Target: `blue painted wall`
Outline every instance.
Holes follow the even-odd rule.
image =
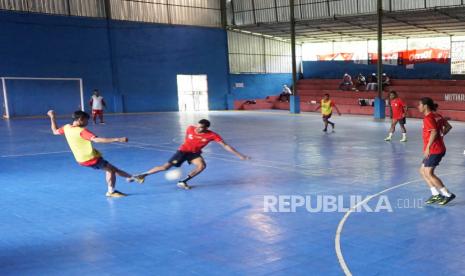
[[[0,76],[38,77],[84,77],[84,88],[86,92],[86,101],[94,87],[98,87],[106,94],[113,90],[111,82],[110,60],[105,25],[103,20],[31,14],[0,12]],[[10,95],[10,111],[19,115],[31,115],[44,114],[43,106],[36,103],[37,99],[50,103],[56,103],[57,92],[48,93],[45,83],[34,82],[38,84],[31,97],[26,97],[31,91],[17,89],[9,90],[10,94],[16,93],[16,95]],[[74,110],[79,103],[79,97],[71,105]],[[113,105],[112,97],[106,96],[109,106]],[[67,97],[69,90],[63,91],[63,96]],[[11,108],[18,105],[22,106],[16,110]],[[16,99],[23,102],[19,103],[12,102]],[[23,83],[26,87],[31,84]],[[54,108],[60,108],[57,106],[50,106]],[[17,81],[16,85],[20,85]]]
[[[303,70],[304,78],[316,78],[337,79],[342,77],[346,72],[352,75],[357,75],[358,73],[362,73],[368,75],[376,71],[376,65],[372,65],[356,64],[352,62],[336,61],[303,61]],[[413,69],[406,69],[405,66],[392,66],[384,65],[384,71],[394,78],[405,79],[451,79],[451,67],[450,63],[445,64],[437,63],[423,63],[419,64],[415,64]]]
[[[239,100],[244,99],[251,99],[264,98],[271,95],[278,95],[282,92],[284,83],[291,87],[292,81],[292,74],[230,74],[230,89],[231,93],[235,99]],[[244,83],[244,88],[235,88],[235,83]]]
[[[178,110],[176,74],[207,74],[209,89],[209,107],[213,110],[226,109],[226,95],[228,91],[228,78],[227,43],[226,32],[221,29],[179,26],[173,26],[124,22],[112,22],[112,40],[114,41],[115,59],[118,70],[119,91],[123,95],[124,109],[129,112],[144,111],[167,111]]]
[[[85,101],[89,98],[93,88],[99,88],[106,99],[110,112],[118,111],[133,112],[158,111],[178,111],[176,74],[207,74],[209,85],[209,105],[212,110],[226,109],[226,96],[228,92],[228,73],[226,32],[222,29],[182,26],[174,26],[116,21],[111,21],[109,33],[106,21],[101,19],[83,18],[7,12],[0,12],[0,76],[43,77],[80,77],[84,79]],[[42,107],[35,105],[31,97],[19,97],[26,100],[21,106],[34,114],[43,114]],[[42,95],[42,100],[51,102],[57,93],[48,93],[38,85],[36,93]],[[112,73],[112,62],[116,69]],[[116,81],[114,86],[112,80],[113,75]]]

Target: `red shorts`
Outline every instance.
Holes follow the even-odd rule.
[[[103,110],[92,110],[92,114],[95,115],[103,115]]]

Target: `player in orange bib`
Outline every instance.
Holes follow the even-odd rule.
[[[332,117],[333,107],[337,112],[340,117],[342,115],[341,114],[338,108],[334,102],[334,101],[330,99],[330,95],[326,93],[318,106],[315,111],[317,111],[321,109],[322,116],[324,124],[324,129],[322,131],[327,132],[328,125],[332,125],[331,126],[334,132],[335,127],[335,123],[334,123],[328,120]]]
[[[157,166],[142,174],[137,176],[144,178],[149,175],[155,174],[169,169],[174,166],[179,167],[186,161],[190,164],[196,165],[195,166],[194,170],[190,172],[186,178],[178,182],[177,187],[188,190],[192,187],[187,184],[187,182],[203,171],[206,167],[206,163],[201,154],[203,148],[213,141],[219,144],[227,151],[237,156],[242,160],[247,160],[251,158],[242,154],[224,141],[222,137],[209,129],[211,123],[205,119],[201,119],[196,126],[189,126],[186,131],[185,141],[179,148],[175,154],[164,164],[160,166]]]
[[[106,171],[106,178],[108,189],[106,196],[111,197],[123,197],[127,195],[115,189],[116,183],[116,175],[126,178],[128,182],[136,181],[139,183],[143,183],[143,178],[134,177],[126,172],[119,169],[112,165],[101,156],[100,152],[93,148],[92,142],[99,143],[112,143],[116,142],[125,143],[129,141],[126,137],[118,138],[106,138],[98,137],[94,134],[85,128],[88,124],[90,116],[86,112],[80,111],[73,112],[73,121],[71,124],[67,124],[60,128],[57,127],[54,110],[50,110],[47,114],[50,118],[51,122],[51,128],[54,135],[64,135],[73,154],[77,162],[82,166]]]

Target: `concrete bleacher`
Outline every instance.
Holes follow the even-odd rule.
[[[384,96],[386,99],[389,91],[393,90],[397,91],[400,97],[406,102],[409,107],[409,117],[420,118],[423,116],[416,109],[419,99],[426,96],[430,97],[438,103],[440,113],[453,120],[465,121],[465,101],[446,101],[446,94],[465,94],[465,80],[393,80],[391,86],[385,89]],[[373,114],[373,106],[359,106],[359,99],[374,99],[378,92],[370,91],[341,91],[337,89],[341,80],[331,79],[305,79],[298,82],[298,92],[301,98],[301,110],[305,112],[314,112],[318,102],[320,101],[324,94],[328,93],[336,103],[343,114],[369,115]],[[235,101],[235,109],[242,110],[276,109],[289,110],[289,103],[279,102],[276,95],[270,96],[265,99],[255,99],[256,104],[244,104],[246,101]],[[387,106],[385,114],[389,114],[389,109]]]

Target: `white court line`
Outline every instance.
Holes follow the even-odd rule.
[[[47,155],[56,154],[67,153],[71,153],[70,149],[66,151],[57,151],[47,152],[31,153],[19,154],[5,155],[1,155],[0,158],[7,158],[24,157],[34,156]],[[107,149],[104,150],[106,151],[115,150],[115,148]]]
[[[423,181],[423,179],[419,179],[410,181],[391,187],[373,195],[369,196],[364,200],[360,202],[352,207],[350,209],[343,217],[339,223],[336,231],[335,240],[335,249],[339,264],[345,275],[352,276],[352,274],[343,256],[341,248],[341,243],[340,241],[343,228],[345,223],[351,214],[361,206],[367,203],[372,199],[385,193],[398,188],[414,183]],[[441,177],[460,173],[462,172],[453,172],[455,173],[442,174]]]
[[[0,156],[0,158],[8,158],[19,157],[36,156],[42,155],[57,154],[66,153],[70,153],[71,151],[67,150],[69,151],[60,151],[50,152],[34,153],[18,154],[8,155],[4,155]]]

